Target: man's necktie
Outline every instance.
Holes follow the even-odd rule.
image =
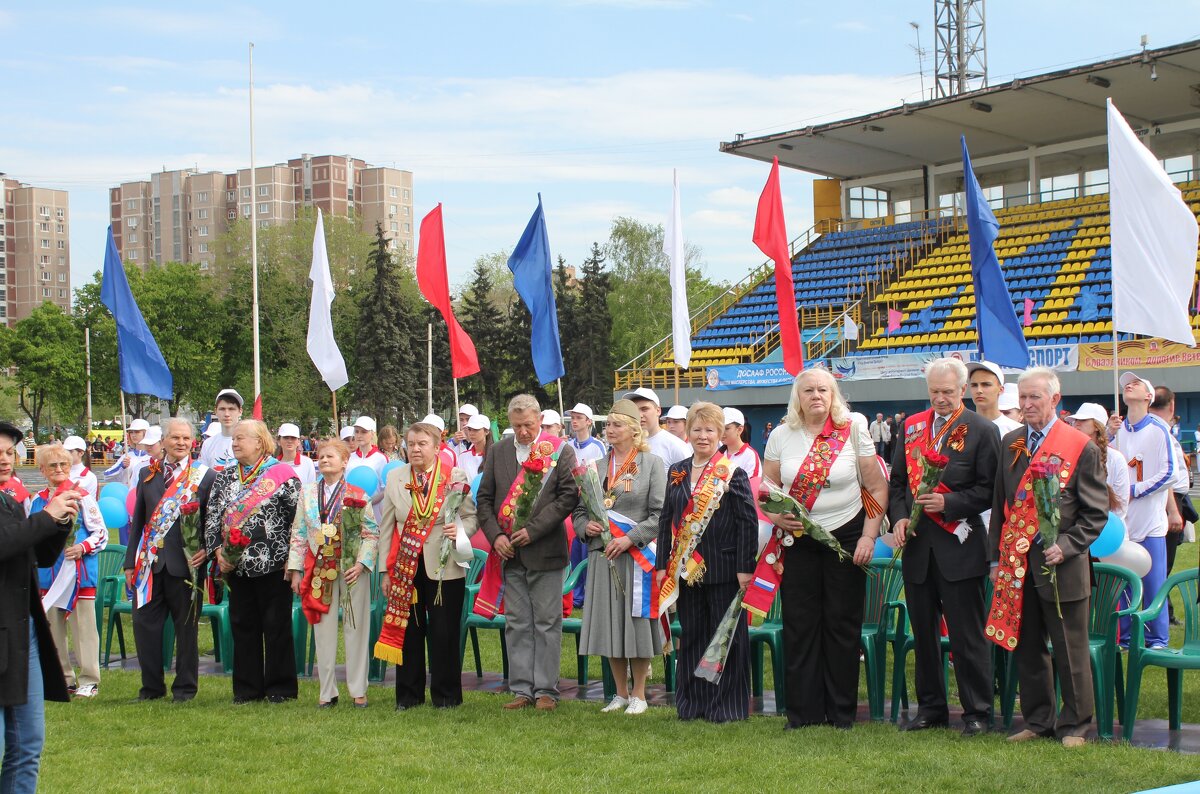
[[[939,436],[946,422],[946,418],[941,416],[936,416],[933,426],[933,437],[935,441],[935,446],[940,449],[941,443]]]
[[[1044,436],[1042,432],[1035,429],[1031,429],[1029,437],[1029,453],[1031,457],[1037,450]]]

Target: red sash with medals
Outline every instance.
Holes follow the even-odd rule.
[[[428,491],[422,495],[420,487],[411,487],[412,503],[403,527],[395,527],[393,538],[385,569],[389,575],[389,586],[382,630],[373,652],[376,658],[399,665],[403,663],[403,648],[406,629],[416,597],[414,581],[424,545],[441,510],[451,477],[451,470],[444,472],[442,459],[440,455],[433,470]]]
[[[910,493],[915,496],[921,481],[923,468],[921,463],[926,451],[937,451],[941,448],[943,440],[955,451],[962,451],[967,428],[964,424],[950,430],[965,409],[960,405],[947,419],[938,435],[934,437],[932,430],[935,417],[932,408],[910,417],[905,421],[905,452],[907,459],[907,474]],[[924,517],[951,534],[956,534],[957,522],[947,521],[942,514],[927,510],[923,512]],[[951,489],[939,482],[935,493],[949,493]]]
[[[705,567],[697,548],[710,521],[728,487],[734,468],[724,454],[718,452],[707,463],[701,473],[680,518],[672,527],[672,546],[659,597],[659,613],[664,615],[679,597],[678,582],[681,578],[690,585],[695,585],[702,579]],[[683,479],[668,484],[677,486],[683,484]],[[675,472],[686,478],[686,472]]]
[[[789,494],[807,510],[811,511],[821,491],[826,484],[835,461],[849,439],[852,426],[849,421],[841,428],[836,427],[829,416],[823,429],[814,440],[789,489]],[[794,543],[794,535],[776,527],[758,560],[751,585],[746,590],[743,606],[752,613],[765,617],[772,605],[781,581],[784,554],[787,547]]]
[[[1000,647],[1012,651],[1019,643],[1023,601],[1028,573],[1028,553],[1039,528],[1031,468],[1027,468],[1018,485],[1013,500],[1005,505],[1005,519],[999,546],[999,563],[985,630],[986,636]],[[1088,440],[1088,436],[1056,420],[1033,458],[1058,466],[1061,487],[1066,487],[1077,465],[1078,459]]]
[[[327,497],[323,495],[324,479],[317,482],[319,528],[322,534],[317,540],[317,552],[312,552],[311,544],[306,552],[301,589],[301,605],[304,616],[310,624],[316,625],[331,609],[334,582],[342,569],[343,531],[341,516],[346,499],[351,498],[369,501],[362,489],[342,479]],[[304,510],[303,502],[297,509]]]
[[[0,484],[0,490],[10,494],[22,507],[24,509],[24,503],[32,497],[19,478],[14,475],[2,484]]]
[[[480,588],[474,601],[473,613],[490,620],[500,613],[503,606],[503,560],[493,547],[489,551],[480,582]],[[512,535],[516,503],[523,491],[526,469],[522,464],[507,494],[497,510],[497,522],[505,536]],[[530,458],[546,458],[549,464],[543,479],[543,484],[550,475],[563,448],[564,440],[543,432],[531,447]]]

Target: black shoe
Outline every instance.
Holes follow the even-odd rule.
[[[243,705],[261,701],[264,698],[254,697],[241,697],[235,696],[233,699],[233,705]]]
[[[268,695],[266,699],[269,704],[280,704],[291,700],[295,700],[296,696],[282,695]]]
[[[316,705],[318,709],[327,709],[335,707],[338,703],[338,697],[336,696],[327,702],[320,702]]]
[[[146,695],[140,694],[129,702],[134,703],[138,703],[163,699],[166,695]]]
[[[402,712],[408,710],[410,706],[403,704],[397,703],[395,707],[395,711]]]
[[[192,701],[196,696],[193,694],[178,694],[173,696],[172,700],[176,703],[184,703]]]
[[[944,719],[940,720],[932,720],[922,717],[917,717],[899,728],[900,731],[907,732],[918,731],[936,728],[948,728],[948,721]]]
[[[853,726],[853,722],[834,722],[829,724],[837,730],[848,731],[852,730]]]
[[[988,733],[990,729],[986,721],[973,719],[964,721],[964,727],[961,733],[962,737],[972,737],[981,734]]]

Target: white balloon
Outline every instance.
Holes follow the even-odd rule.
[[[1145,577],[1151,570],[1152,562],[1149,552],[1139,544],[1127,538],[1115,553],[1100,559],[1101,562],[1121,566],[1130,570],[1139,578]]]

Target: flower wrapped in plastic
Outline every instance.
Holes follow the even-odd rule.
[[[941,482],[942,475],[949,462],[947,457],[935,451],[926,450],[922,457],[917,459],[917,463],[921,468],[920,479],[905,534],[906,540],[914,535],[917,522],[923,511],[923,507],[916,502],[916,498],[933,493]]]
[[[439,523],[443,525],[454,523],[457,519],[458,513],[466,497],[470,492],[470,485],[465,482],[453,482],[448,485],[439,517]],[[439,564],[436,574],[438,584],[434,601],[434,605],[440,605],[442,601],[442,585],[444,573],[454,542],[443,535],[441,539],[439,550]]]
[[[1030,463],[1029,468],[1037,515],[1039,537],[1043,550],[1057,543],[1061,525],[1061,516],[1058,499],[1061,489],[1058,464],[1048,460],[1037,460]],[[1057,565],[1048,565],[1042,568],[1043,575],[1047,576],[1053,587],[1057,612],[1061,620],[1062,616],[1057,579]]]
[[[728,660],[734,634],[741,620],[742,601],[747,588],[741,587],[723,616],[695,671],[695,675],[714,684],[719,683]]]
[[[812,519],[807,510],[794,498],[782,489],[782,487],[764,478],[759,485],[758,498],[761,512],[777,515],[791,515],[804,526],[803,533],[835,553],[842,562],[853,560],[852,556],[833,535]]]
[[[584,506],[590,520],[600,524],[603,528],[600,538],[605,548],[613,541],[613,535],[610,528],[606,498],[594,461],[588,461],[572,469],[572,476],[580,492],[580,501]],[[608,563],[611,576],[617,585],[619,592],[624,595],[623,583],[616,569],[616,561],[609,558]]]

